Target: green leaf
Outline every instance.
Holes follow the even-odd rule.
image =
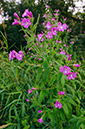
[[[53,75],[50,80],[48,85],[50,86],[53,85],[53,84],[57,78],[57,75]]]
[[[20,122],[18,112],[17,114],[17,110],[15,106],[14,107],[14,111],[16,116],[17,122],[18,120],[18,124]]]
[[[8,45],[7,40],[3,33],[0,31],[1,34],[3,38],[3,40],[6,46],[6,49],[8,49]]]
[[[69,112],[68,108],[66,104],[67,103],[63,103],[63,107],[62,107],[66,115],[68,116]]]
[[[27,120],[25,119],[26,120],[22,120],[22,124],[24,127],[27,123]]]
[[[30,125],[26,125],[23,129],[29,129],[30,127]]]
[[[63,87],[65,84],[65,75],[62,75],[61,79],[61,83]]]
[[[75,91],[73,87],[67,84],[66,83],[67,88],[72,92],[74,98],[75,94]]]
[[[26,69],[25,74],[30,70],[31,66],[30,66]]]
[[[55,99],[51,99],[46,102],[49,103],[55,102]]]
[[[69,99],[69,103],[74,104],[72,105],[76,106],[78,105],[74,102],[76,101],[73,101],[70,97]]]
[[[45,70],[48,68],[48,62],[46,61],[44,61],[43,66]]]
[[[45,94],[46,93],[42,90],[39,95],[38,103],[39,102],[40,103],[44,100]]]
[[[85,123],[85,118],[78,118],[80,119],[76,122],[78,123],[76,124],[78,128],[79,128],[82,123]]]
[[[39,13],[37,20],[38,21],[34,24],[33,29],[33,33],[34,31],[37,32],[35,31],[36,29],[39,21],[40,15]]]
[[[80,74],[78,72],[78,76],[81,82],[82,82],[82,78]]]
[[[38,82],[41,76],[42,72],[42,68],[39,68],[37,73],[36,80]]]

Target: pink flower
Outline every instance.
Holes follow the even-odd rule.
[[[11,59],[15,58],[17,53],[14,49],[12,52],[10,50],[9,57],[9,61],[11,61]]]
[[[20,19],[17,13],[15,11],[14,16],[19,19]]]
[[[66,23],[63,24],[63,28],[65,31],[68,27]]]
[[[16,19],[14,19],[14,23],[13,21],[12,25],[19,25],[20,24],[18,20]]]
[[[58,94],[60,95],[64,95],[66,93],[63,91],[59,92],[58,90]]]
[[[68,18],[63,19],[66,21],[67,19]]]
[[[59,49],[62,50],[62,48]]]
[[[60,9],[56,10],[58,9],[55,9],[55,12],[59,12],[59,10]]]
[[[33,53],[30,54],[33,55]]]
[[[26,33],[24,36],[25,37],[27,37]]]
[[[49,66],[53,65],[51,64],[53,63],[49,64]]]
[[[41,24],[44,25],[45,25],[46,21],[45,21]]]
[[[25,9],[24,14],[23,12],[22,17],[29,16],[31,19],[32,17],[32,12],[30,11],[27,10],[29,9]]]
[[[41,118],[37,120],[39,121],[37,122],[42,123],[43,121],[43,119]]]
[[[58,42],[58,40],[55,41]]]
[[[27,102],[29,102],[29,99],[26,99]]]
[[[38,40],[41,41],[42,37],[44,34],[38,34]]]
[[[12,52],[10,50],[9,57],[9,61],[11,61],[11,59],[16,58],[20,61],[21,59],[22,61],[23,54],[22,50],[21,52],[20,50],[18,54],[14,49]]]
[[[40,45],[41,49],[43,46],[44,45]]]
[[[23,28],[28,28],[31,24],[31,23],[29,18],[23,18],[25,19],[21,19],[21,25],[25,27]]]
[[[59,53],[65,55],[66,54],[65,50],[64,50]]]
[[[29,52],[31,49],[32,48],[29,48]]]
[[[18,61],[22,60],[23,54],[23,52],[22,51],[18,51],[20,52],[16,54],[16,59],[17,57]]]
[[[23,12],[22,17],[28,16],[28,11],[29,13],[28,9],[25,9],[24,14]]]
[[[23,56],[23,53],[20,49],[19,54],[19,55]]]
[[[56,108],[60,108],[58,109],[62,108],[62,104],[56,100],[55,107]]]
[[[64,29],[65,31],[68,27],[66,23],[63,24],[63,26],[61,22],[59,22],[57,23],[58,27],[57,26],[58,30],[59,31],[63,31],[64,33]]]
[[[70,72],[71,68],[66,66],[65,64],[64,66],[62,66],[58,69],[60,69],[60,73],[61,71],[64,75],[68,75]]]
[[[66,30],[69,32],[71,32],[71,28]]]
[[[38,113],[41,113],[42,111],[43,110],[39,110]]]
[[[33,16],[32,17],[32,12],[30,11],[29,10],[28,15],[31,19]]]
[[[44,13],[43,18],[46,17],[46,13],[45,15]]]
[[[47,28],[48,31],[52,26],[50,23],[51,22],[47,22],[47,25],[46,23],[45,28]]]
[[[66,44],[63,45],[66,46]]]
[[[37,57],[33,58],[36,59],[37,59]]]
[[[48,35],[45,35],[46,38],[51,39],[52,39],[53,36],[51,31],[50,31],[46,34]]]
[[[32,87],[32,90],[36,90],[36,88]]]
[[[57,36],[57,27],[55,27],[51,29],[53,35]]]
[[[35,44],[38,46],[38,43]]]
[[[73,41],[71,42],[70,43],[70,44],[74,44],[74,41]]]
[[[77,77],[76,73],[77,75],[77,72],[73,73],[75,72],[71,72],[69,73],[68,74],[67,79],[70,80],[72,79],[73,80]]]
[[[46,5],[46,8],[50,8],[50,6],[48,5]]]
[[[59,43],[62,43],[62,41],[59,41]]]
[[[71,60],[71,56],[73,55],[65,55],[69,58],[67,59],[68,61]]]
[[[41,58],[39,58],[39,61],[41,61]]]
[[[29,94],[33,92],[30,88],[28,91]]]
[[[74,66],[79,67],[81,66],[78,64],[74,64]]]

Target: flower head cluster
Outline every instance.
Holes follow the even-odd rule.
[[[71,68],[66,66],[65,64],[64,66],[62,66],[58,69],[60,69],[60,73],[61,71],[64,75],[68,75],[70,72]]]
[[[65,55],[66,54],[65,50],[63,50],[59,53]]]
[[[72,80],[70,79],[74,80],[77,76],[77,74],[76,76],[77,72],[73,73],[75,72],[70,72],[67,77],[68,80]]]
[[[21,52],[20,50],[18,54],[14,49],[12,52],[10,50],[9,57],[9,61],[11,61],[11,59],[16,58],[18,59],[18,61],[22,60],[23,54],[22,50]]]
[[[30,18],[32,18],[33,16],[32,17],[32,12],[30,10],[29,12],[27,8],[22,15],[22,17],[26,17],[24,16],[30,17],[28,18],[21,18],[21,22],[19,17],[16,12],[15,14],[14,12],[14,16],[18,19],[14,19],[14,23],[13,21],[12,25],[20,25],[20,23],[23,27],[24,25],[24,28],[28,28],[31,24]]]
[[[64,75],[68,75],[67,78],[69,80],[71,80],[72,78],[72,80],[76,78],[78,76],[76,75],[77,73],[76,71],[75,73],[70,71],[71,69],[71,68],[66,66],[65,64],[64,66],[62,66],[58,69],[60,69],[60,73],[61,71]]]
[[[63,24],[63,26],[61,22],[58,22],[57,24],[58,28],[57,26],[58,31],[63,31],[64,33],[64,29],[65,31],[68,27],[66,23]]]

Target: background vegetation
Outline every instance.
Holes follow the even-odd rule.
[[[51,5],[52,13],[55,9],[59,9],[60,11],[60,17],[65,16],[63,17],[67,18],[66,22],[71,28],[72,31],[71,32],[70,38],[75,41],[75,44],[73,45],[74,51],[78,52],[78,54],[82,53],[82,56],[85,56],[85,44],[84,46],[85,35],[84,30],[85,32],[85,13],[77,12],[74,16],[73,14],[75,7],[74,0],[42,0],[38,0],[38,2],[36,5],[35,0],[21,0],[21,3],[15,3],[15,0],[11,0],[11,2],[6,1],[2,0],[0,1],[1,7],[5,11],[3,12],[3,16],[8,16],[8,20],[5,20],[3,27],[1,23],[0,28],[0,29],[4,34],[6,31],[7,41],[8,41],[9,51],[14,49],[19,50],[19,49],[22,44],[22,47],[26,45],[26,41],[24,39],[24,33],[21,31],[19,34],[20,27],[18,26],[12,26],[12,24],[14,17],[14,12],[18,13],[20,17],[26,8],[28,8],[31,12],[32,10],[33,15],[35,18],[34,24],[35,23],[38,16],[40,13],[40,18],[36,33],[40,33],[42,29],[43,29],[41,25],[43,22],[42,16],[44,15],[46,11],[45,6],[47,3],[50,7]],[[2,41],[2,36],[0,33],[0,38]],[[69,7],[73,8],[69,11]],[[83,11],[85,8],[85,6],[83,6]]]

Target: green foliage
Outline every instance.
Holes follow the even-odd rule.
[[[52,40],[45,37],[45,36],[49,31],[45,29],[43,37],[44,37],[44,41],[42,42],[38,40],[36,41],[37,36],[35,36],[36,32],[36,30],[39,20],[39,16],[38,19],[34,25],[34,19],[30,17],[31,23],[32,23],[30,27],[25,29],[22,26],[22,29],[27,36],[26,35],[26,39],[30,43],[26,45],[26,50],[30,53],[26,54],[23,48],[22,50],[24,54],[23,58],[21,61],[17,61],[17,59],[13,59],[9,61],[8,53],[7,53],[0,55],[1,60],[0,61],[0,104],[0,117],[1,121],[0,122],[0,126],[5,125],[9,125],[5,128],[9,128],[14,129],[14,128],[21,129],[19,128],[28,129],[34,129],[38,128],[47,129],[55,128],[61,129],[66,128],[64,129],[71,128],[80,128],[84,129],[85,127],[85,117],[84,119],[85,113],[85,104],[84,100],[85,86],[84,88],[85,80],[85,68],[83,68],[84,62],[79,60],[80,67],[78,68],[74,66],[75,62],[77,63],[77,62],[72,55],[72,60],[68,60],[67,56],[62,54],[60,54],[60,48],[64,49],[68,55],[73,54],[72,43],[69,48],[64,46],[64,45],[69,43],[70,45],[67,35],[69,35],[67,30],[64,30],[64,32],[60,31],[57,32],[57,36],[53,36]],[[69,80],[68,81],[67,76],[60,72],[59,68],[65,65],[70,67],[72,72],[77,72],[77,78]],[[61,108],[56,107],[55,105],[55,101],[61,102],[62,106]],[[57,26],[58,21],[53,20],[55,21],[50,20],[51,24],[53,25],[53,24]],[[65,95],[59,95],[58,91],[65,91]],[[38,121],[41,117],[43,119],[43,123],[39,123]],[[52,19],[52,15],[49,14],[47,19],[45,20],[48,20],[48,18]],[[62,41],[62,43],[56,43],[56,40]],[[32,93],[27,92],[32,89]],[[38,112],[39,110],[43,111],[39,114]],[[35,59],[35,55],[37,55],[37,59]],[[58,19],[58,15],[56,15],[57,20]],[[28,49],[31,48],[31,51]],[[63,36],[64,34],[64,38],[62,38]],[[43,47],[40,46],[42,45]],[[26,100],[28,99],[29,101]]]

